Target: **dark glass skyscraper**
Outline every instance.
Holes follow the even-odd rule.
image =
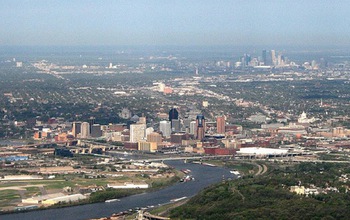
[[[174,108],[172,108],[169,112],[169,121],[172,121],[174,119],[178,119],[178,111]]]
[[[204,139],[205,135],[205,130],[206,128],[205,123],[205,119],[203,115],[197,115],[196,120],[196,137],[199,141],[200,140]]]

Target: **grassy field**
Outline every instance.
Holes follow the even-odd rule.
[[[211,164],[222,167],[226,167],[230,169],[239,171],[242,174],[247,175],[255,173],[258,171],[258,167],[252,163],[244,161],[236,161],[232,160],[228,161],[218,160],[203,160],[202,162]]]
[[[26,191],[24,195],[25,195],[26,198],[33,197],[33,196],[37,196],[41,195],[41,191],[40,191],[39,187],[26,187]]]
[[[105,187],[109,183],[139,182],[143,182],[144,181],[152,186],[152,190],[162,188],[172,184],[178,181],[184,174],[179,171],[175,171],[176,175],[174,178],[170,176],[161,178],[152,178],[148,175],[134,174],[125,174],[124,176],[103,178],[86,178],[80,174],[56,175],[56,179],[28,180],[5,182],[0,182],[0,210],[5,207],[12,206],[16,206],[20,201],[21,195],[25,198],[27,198],[40,195],[44,192],[49,193],[53,193],[62,192],[64,187],[71,187],[77,194],[79,187],[96,186],[101,186]]]
[[[15,199],[20,198],[19,194],[18,194],[17,190],[3,190],[5,191],[1,191],[0,196],[0,201]]]
[[[0,207],[4,207],[8,206],[13,205],[15,204],[15,200],[19,200],[20,199],[20,195],[19,195],[17,190],[2,190],[4,191],[0,191]]]

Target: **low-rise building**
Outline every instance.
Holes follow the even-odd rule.
[[[107,184],[108,189],[109,188],[120,189],[145,189],[149,188],[149,185],[146,183],[130,183],[126,182],[123,184]]]
[[[304,195],[305,193],[305,187],[303,186],[291,186],[290,191],[291,192],[295,193],[299,195]]]
[[[71,195],[67,195],[53,198],[42,201],[42,204],[45,205],[53,205],[59,203],[64,203],[75,202],[86,199],[88,197],[81,194],[73,194]]]

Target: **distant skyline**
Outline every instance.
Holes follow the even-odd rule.
[[[85,0],[62,1],[56,0],[3,0],[0,9],[1,16],[0,25],[0,46],[35,45],[43,46],[50,45],[75,46],[84,45],[206,45],[230,45],[234,46],[251,45],[288,45],[309,46],[350,45],[350,16],[348,16],[350,5],[348,1],[344,0],[335,1],[317,0],[304,1],[300,0],[223,0],[213,1],[203,0],[191,1],[179,0],[175,1],[149,0],[107,0],[103,1]]]

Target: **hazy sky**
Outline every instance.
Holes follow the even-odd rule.
[[[350,45],[350,2],[345,0],[210,0],[116,0],[2,0],[0,8],[0,45],[344,45]]]

